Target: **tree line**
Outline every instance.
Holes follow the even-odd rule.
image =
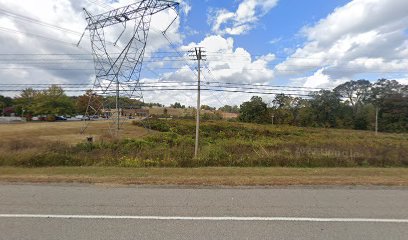
[[[293,97],[283,94],[277,95],[270,105],[264,102],[261,97],[253,96],[250,101],[243,103],[240,107],[240,113],[239,120],[243,122],[264,123],[285,124],[297,126],[310,127],[341,128],[361,130],[375,130],[377,121],[379,131],[388,132],[408,132],[408,85],[404,85],[394,80],[381,79],[376,82],[372,83],[366,80],[350,81],[342,84],[331,90],[323,90],[312,93],[310,98]]]
[[[84,115],[89,107],[93,109],[103,109],[103,107],[112,108],[116,105],[116,98],[111,96],[103,97],[95,94],[90,90],[83,95],[79,96],[67,96],[62,88],[56,85],[52,85],[47,90],[36,90],[29,88],[21,91],[20,95],[14,98],[0,96],[0,115],[10,116],[13,112],[16,116],[23,116],[29,118],[33,116],[71,116],[77,114]],[[146,103],[125,97],[119,97],[119,105],[124,108],[130,107],[134,108],[159,106],[160,107],[164,105],[156,103]]]
[[[322,90],[318,92],[311,92],[309,98],[295,97],[279,93],[269,104],[265,103],[261,97],[253,96],[250,101],[242,103],[240,107],[226,105],[217,110],[232,113],[239,113],[239,121],[264,124],[269,123],[309,127],[341,128],[361,130],[375,130],[378,122],[378,130],[386,132],[408,132],[408,85],[404,85],[394,80],[381,79],[374,83],[365,80],[351,81],[344,83],[331,90]],[[0,115],[9,115],[13,112],[20,116],[54,115],[53,116],[80,114],[85,114],[86,110],[90,104],[93,109],[102,109],[102,102],[106,106],[115,106],[115,98],[98,96],[90,91],[81,96],[67,96],[61,87],[54,85],[45,90],[39,91],[29,88],[22,91],[20,95],[14,98],[0,96]],[[119,99],[121,107],[131,106],[136,107],[165,107],[156,103],[146,103],[123,97]],[[179,108],[186,108],[177,102],[170,107]],[[211,110],[216,109],[203,104],[202,109]],[[89,101],[91,94],[93,101]]]

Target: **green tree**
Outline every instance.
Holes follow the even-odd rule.
[[[370,124],[370,115],[373,111],[372,110],[372,105],[363,105],[361,106],[360,106],[358,111],[354,113],[353,118],[353,128],[356,130],[369,130]]]
[[[27,89],[22,90],[21,94],[15,99],[15,107],[16,112],[21,113],[23,109],[26,114],[30,115],[34,114],[34,108],[35,102],[38,97],[39,93],[39,91],[35,91],[35,90],[31,88],[27,88]]]
[[[66,95],[61,87],[54,85],[36,95],[34,99],[34,103],[31,108],[34,114],[43,115],[52,115],[56,116],[61,115],[68,115],[73,114],[74,110],[74,104],[72,100]]]
[[[369,81],[365,80],[360,80],[356,81],[350,81],[340,85],[335,88],[334,91],[335,92],[342,98],[346,99],[347,103],[348,103],[352,106],[353,110],[354,114],[355,113],[359,110],[359,107],[363,106],[368,100],[370,96],[371,92],[371,88],[372,84]]]
[[[371,93],[369,98],[369,102],[370,102],[377,107],[380,108],[382,107],[385,99],[389,96],[397,94],[403,93],[404,89],[404,85],[402,85],[398,82],[394,80],[380,79],[372,86]]]
[[[272,113],[274,117],[275,121],[275,123],[282,124],[291,124],[295,125],[299,123],[299,113],[300,109],[304,106],[305,102],[302,98],[288,96],[284,94],[278,94],[272,102]]]
[[[145,105],[142,101],[135,99],[131,99],[128,97],[120,97],[118,100],[118,102],[119,108],[126,109],[135,109],[143,107]],[[110,96],[103,99],[104,107],[110,109],[115,109],[116,107],[116,97],[114,96]]]
[[[402,122],[408,121],[408,119],[404,120],[404,118],[397,121],[400,123],[396,123],[398,117],[396,118],[392,117],[393,114],[403,114],[398,110],[394,108],[400,108],[404,109],[403,103],[397,103],[407,95],[406,87],[395,80],[380,79],[372,86],[371,94],[369,100],[371,104],[373,104],[376,109],[376,113],[378,113],[379,125],[379,131],[394,131],[400,127],[396,125],[403,126]],[[392,127],[386,126],[388,125],[392,125]]]
[[[342,84],[336,87],[333,91],[336,93],[343,99],[347,109],[347,106],[351,106],[352,110],[351,114],[352,128],[359,130],[368,130],[370,123],[369,111],[367,111],[367,104],[370,100],[372,84],[367,80],[360,80],[356,81],[350,81]]]
[[[339,94],[335,92],[326,90],[322,90],[321,92],[315,93],[313,97],[310,101],[310,105],[314,119],[316,126],[327,127],[344,127],[350,124],[348,122],[346,118],[345,118],[347,110],[347,106],[343,105],[340,98]]]
[[[239,120],[243,122],[258,123],[265,123],[270,121],[270,115],[267,107],[267,103],[263,102],[262,98],[257,96],[253,96],[250,101],[246,102],[243,103],[240,107],[240,113]]]
[[[75,109],[76,113],[83,114],[83,115],[88,111],[93,112],[90,114],[100,114],[103,107],[103,103],[104,101],[103,97],[98,95],[90,90],[88,90],[84,95],[80,96],[75,99]]]
[[[308,101],[299,97],[294,97],[283,94],[277,94],[272,102],[272,113],[274,117],[275,121],[274,122],[278,124],[283,124],[302,125],[301,120],[301,111],[302,113],[306,112],[301,110],[309,106]]]
[[[74,109],[74,105],[72,99],[65,95],[63,89],[55,85],[54,85],[43,91],[36,91],[31,88],[25,89],[16,100],[16,111],[21,112],[23,108],[25,112],[30,115],[51,115],[55,116],[60,115],[72,114]]]
[[[300,126],[306,127],[315,126],[317,125],[315,121],[315,117],[310,101],[306,100],[303,100],[302,103],[303,104],[301,108],[299,108],[297,123]]]
[[[388,95],[383,99],[382,106],[380,113],[380,119],[379,130],[389,132],[408,132],[408,96],[403,93],[396,93],[392,95]]]
[[[4,114],[3,108],[4,110],[6,107],[10,107],[13,106],[13,99],[9,97],[5,97],[1,95],[0,96],[0,114]]]

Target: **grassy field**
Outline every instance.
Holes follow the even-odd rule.
[[[88,128],[85,134],[80,134],[81,128],[85,127],[85,122],[79,121],[69,121],[67,122],[36,122],[24,123],[0,124],[0,144],[5,145],[33,142],[40,142],[45,144],[51,142],[61,142],[69,144],[76,144],[85,140],[87,136],[94,136],[97,140],[105,137],[109,137],[109,123],[105,121],[92,121],[88,126]],[[148,130],[142,127],[138,128],[133,128],[125,127],[121,133],[123,138],[140,137],[148,134]],[[128,121],[125,125],[131,125]]]
[[[345,130],[304,128],[285,126],[257,125],[223,121],[204,121],[201,126],[200,154],[198,158],[193,159],[195,124],[194,120],[150,120],[143,125],[150,127],[153,131],[145,130],[140,123],[127,123],[122,131],[119,139],[110,138],[107,134],[107,122],[92,122],[86,135],[80,135],[79,131],[83,123],[75,122],[8,124],[0,125],[0,166],[19,167],[29,167],[84,166],[137,168],[156,167],[164,168],[195,167],[291,167],[295,168],[332,167],[408,167],[408,134],[380,134],[376,136],[373,132]],[[92,145],[85,141],[86,136],[94,136],[96,140]]]
[[[16,168],[4,167],[0,169],[0,182],[60,183],[81,183],[104,184],[134,184],[157,185],[178,185],[201,186],[269,186],[292,185],[362,185],[366,186],[370,185],[393,186],[408,186],[408,169],[404,168],[390,168],[386,169],[372,168],[300,168],[190,168],[126,168],[104,167],[70,167],[36,168],[32,169],[26,168]]]

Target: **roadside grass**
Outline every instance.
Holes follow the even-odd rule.
[[[264,186],[297,185],[330,185],[334,186],[353,185],[363,185],[367,186],[371,185],[392,186],[408,186],[408,169],[404,168],[390,168],[386,169],[372,168],[298,168],[128,168],[106,167],[68,167],[36,168],[32,169],[26,168],[20,168],[0,167],[0,182],[7,182],[52,183],[80,183],[105,184],[173,185],[204,186]]]
[[[290,167],[294,168],[335,167],[376,167],[383,168],[408,166],[408,134],[380,134],[376,136],[373,132],[361,131],[309,128],[248,124],[223,121],[204,121],[201,126],[200,154],[197,159],[193,159],[195,124],[194,120],[150,120],[144,123],[136,122],[125,126],[120,139],[115,139],[103,134],[108,122],[93,122],[86,135],[80,135],[79,130],[83,122],[51,123],[36,123],[0,125],[0,166],[27,167],[34,167],[83,166],[136,168],[225,167]],[[93,143],[86,143],[85,138],[91,135],[97,140]],[[149,126],[153,131],[146,130],[142,126]]]

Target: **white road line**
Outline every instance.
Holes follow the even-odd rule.
[[[408,223],[408,219],[385,219],[363,218],[315,218],[293,217],[193,217],[171,216],[124,216],[102,215],[54,215],[32,214],[0,214],[0,218],[34,218],[57,219],[95,219],[108,220],[112,219],[125,220],[146,220],[189,221],[258,221],[281,222],[351,222],[374,223]]]

